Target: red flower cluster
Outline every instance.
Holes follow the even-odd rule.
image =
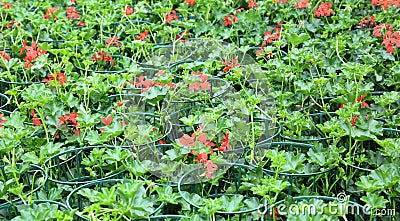
[[[81,18],[80,17],[74,6],[69,6],[71,7],[68,7],[66,11],[67,15],[67,17],[70,21],[73,18],[77,19]]]
[[[79,21],[77,24],[77,26],[84,27],[86,26],[86,23],[82,21]]]
[[[395,31],[393,32],[389,31],[383,36],[383,40],[382,45],[385,45],[387,54],[388,53],[394,53],[394,45],[398,48],[400,48],[400,36],[399,32]]]
[[[231,147],[229,143],[229,133],[228,133],[224,135],[224,139],[221,144],[218,148],[218,151],[222,151],[223,152],[227,151],[231,151]]]
[[[374,30],[373,33],[375,37],[381,37],[383,36],[382,32],[384,33],[388,31],[390,31],[391,32],[395,30],[393,29],[391,24],[387,24],[383,23],[384,24],[380,24],[375,27],[374,26]]]
[[[145,39],[147,42],[151,41],[147,39],[147,41],[146,39],[148,35],[149,32],[150,31],[146,30],[144,31],[143,32],[139,34],[140,35],[136,37],[136,40],[140,40],[144,41]]]
[[[223,25],[226,26],[234,24],[232,23],[240,22],[237,19],[236,14],[239,12],[244,11],[244,8],[239,8],[235,10],[234,14],[230,14],[226,16],[223,18],[224,22]]]
[[[200,82],[195,82],[190,84],[189,86],[189,90],[210,90],[210,83],[206,80],[208,79],[208,75],[206,75],[199,71],[197,72],[192,71],[192,75],[197,76],[200,80]]]
[[[161,83],[157,81],[148,79],[146,80],[145,81],[145,76],[139,76],[138,78],[138,82],[134,81],[130,83],[134,84],[137,87],[142,89],[143,92],[148,92],[148,91],[151,87],[158,86],[163,87],[167,86],[171,88],[175,88],[175,86],[174,84],[170,82],[167,84]],[[156,74],[159,75],[165,75],[166,73],[166,72],[161,70]],[[173,78],[175,77],[171,76],[173,80]]]
[[[369,104],[364,101],[365,99],[368,95],[369,94],[365,94],[357,98],[357,102],[361,102],[361,108],[369,108]]]
[[[274,0],[275,4],[277,2],[283,3],[286,3],[288,1],[286,0]]]
[[[59,121],[56,127],[57,128],[63,124],[65,124],[72,123],[75,128],[75,136],[78,136],[79,134],[79,128],[78,126],[79,124],[76,119],[78,115],[77,114],[76,112],[72,112],[68,117],[68,114],[64,114],[64,116],[62,116],[58,117]]]
[[[378,24],[377,23],[375,20],[375,16],[365,16],[358,25],[357,27],[360,28],[364,27],[369,28]]]
[[[172,10],[171,13],[167,13],[166,16],[166,22],[169,24],[171,24],[173,20],[179,20],[178,16],[176,15],[176,11],[174,10]]]
[[[276,33],[272,34],[272,31],[270,31],[264,32],[265,40],[266,43],[271,43],[276,40],[280,38],[281,36],[281,28],[277,26],[274,28],[275,32]]]
[[[122,43],[118,42],[118,38],[120,37],[117,36],[113,36],[115,37],[111,37],[105,40],[106,44],[105,48],[107,48],[114,45],[118,46],[118,47],[122,45],[120,44]]]
[[[15,22],[15,21],[11,19],[7,25],[3,26],[3,30],[5,30],[9,28],[11,28],[15,25],[16,26],[20,26],[20,24]]]
[[[190,41],[186,39],[184,39],[190,36],[192,34],[188,31],[186,30],[184,31],[183,31],[176,35],[176,39],[181,41],[182,43]]]
[[[376,6],[380,6],[385,10],[389,7],[387,6],[392,6],[396,7],[400,6],[400,0],[371,0],[371,6],[376,5]]]
[[[226,26],[231,25],[236,22],[238,22],[236,15],[230,14],[224,17],[224,21],[223,25]]]
[[[8,61],[12,58],[8,55],[7,55],[6,51],[0,51],[0,58],[3,58],[7,60]]]
[[[215,170],[216,169],[219,167],[210,160],[208,160],[204,163],[204,167],[205,166],[207,170],[206,175],[208,178],[212,178],[213,174]]]
[[[303,9],[307,8],[309,1],[310,0],[298,0],[295,4],[295,8],[299,9]]]
[[[4,113],[0,113],[0,128],[2,128],[2,124],[6,122],[8,121],[4,119],[2,119],[4,115],[2,114]]]
[[[198,129],[190,136],[188,134],[184,134],[180,139],[179,137],[179,142],[183,145],[187,147],[191,147],[195,146],[196,138],[197,136],[197,141],[201,143],[206,146],[215,146],[215,144],[213,142],[207,141],[207,138],[205,134],[204,135],[204,130],[205,126],[203,124],[201,125],[200,125]]]
[[[197,159],[194,161],[199,163],[203,162],[206,169],[207,170],[205,174],[208,178],[212,178],[214,172],[218,167],[217,165],[212,162],[213,161],[208,159],[208,155],[206,152],[198,153],[196,151],[192,150],[191,149],[190,154],[195,155],[197,155]],[[213,154],[213,152],[210,153]]]
[[[191,5],[195,5],[196,4],[196,0],[186,0],[186,2],[185,0],[186,4]]]
[[[111,123],[113,118],[110,116],[106,117],[108,118],[103,118],[105,117],[101,118],[101,121],[107,126],[109,126]]]
[[[4,7],[4,9],[8,10],[9,9],[13,6],[13,4],[5,2],[2,2],[2,3]]]
[[[352,126],[356,126],[356,122],[358,118],[358,116],[355,116],[351,118],[351,124]]]
[[[37,47],[37,45],[36,41],[33,41],[30,47],[26,45],[27,41],[26,39],[23,43],[23,47],[20,50],[20,54],[23,54],[25,51],[26,49],[26,55],[23,60],[25,61],[25,68],[29,68],[33,66],[32,63],[32,62],[40,56],[46,53],[48,51],[44,50],[43,50]]]
[[[274,28],[275,32],[273,35],[271,31],[264,32],[264,41],[262,42],[260,50],[257,50],[256,53],[257,56],[261,56],[264,51],[265,53],[265,46],[267,43],[269,44],[278,39],[281,37],[281,28],[277,26]],[[269,54],[270,56],[272,55],[270,54]]]
[[[45,19],[49,19],[51,15],[58,11],[58,8],[54,8],[56,7],[48,9],[47,8],[46,14],[44,16]],[[54,18],[55,19],[56,19],[55,15]]]
[[[31,110],[31,114],[34,127],[35,126],[41,126],[42,124],[41,120],[37,117],[35,111],[33,110]]]
[[[118,107],[125,106],[126,103],[130,101],[128,100],[123,100],[125,101],[121,101],[117,103],[117,105]]]
[[[383,37],[383,40],[382,45],[385,45],[387,54],[388,53],[394,53],[394,45],[399,48],[400,46],[400,36],[399,32],[395,31],[394,30],[391,25],[392,24],[380,24],[375,27],[373,32],[375,37]],[[383,35],[382,33],[383,31]]]
[[[124,9],[125,15],[128,16],[132,14],[134,14],[134,9],[129,6],[125,6]]]
[[[223,72],[225,72],[225,73],[232,69],[232,68],[241,66],[241,65],[237,63],[238,59],[238,57],[237,57],[233,59],[228,59],[224,62],[221,64],[225,65],[225,69],[224,67]]]
[[[255,0],[249,0],[248,4],[248,8],[251,9],[257,7],[258,7],[258,5]]]
[[[107,52],[103,52],[100,50],[96,53],[98,54],[93,54],[92,57],[93,57],[92,61],[101,61],[99,60],[109,61],[111,64],[111,66],[114,66],[114,62],[112,56]]]
[[[197,141],[203,144],[203,145],[212,147],[216,145],[213,142],[207,141],[206,135],[204,133],[204,125],[200,125],[200,126],[190,137],[188,134],[184,134],[179,140],[179,142],[183,145],[187,147],[191,147],[195,146],[196,141],[196,137],[197,137]],[[208,154],[206,152],[198,153],[196,151],[192,150],[191,149],[190,154],[195,155],[197,155],[197,160],[196,158],[195,162],[199,163],[203,162],[205,167],[206,167],[207,171],[205,175],[209,178],[211,178],[214,172],[218,167],[218,166],[213,163],[209,158]],[[224,139],[221,143],[221,145],[216,149],[219,151],[223,152],[227,151],[231,151],[231,148],[229,142],[229,134],[224,135]],[[210,148],[210,155],[214,154],[214,149]]]
[[[335,13],[334,12],[331,8],[332,8],[332,4],[328,2],[322,2],[319,7],[315,9],[314,13],[314,17],[318,17],[316,18],[323,16],[330,16]]]
[[[357,98],[357,102],[361,102],[361,108],[368,108],[370,107],[368,103],[365,100],[365,99],[368,95],[369,94],[365,94],[361,95],[361,96]],[[340,104],[339,107],[339,108],[343,108],[344,106],[344,104]],[[353,103],[354,105],[354,102]]]
[[[62,86],[65,82],[66,84],[66,76],[65,74],[60,72],[55,72],[57,73],[51,74],[43,80],[44,83],[48,83],[48,82],[52,81],[56,80],[55,81],[59,82],[60,86]]]

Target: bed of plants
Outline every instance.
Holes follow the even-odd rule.
[[[400,0],[333,0],[325,1],[303,0],[127,0],[105,1],[81,0],[49,1],[8,0],[0,3],[0,220],[26,221],[31,220],[247,220],[400,220],[400,202]],[[313,206],[317,211],[303,210]],[[342,210],[351,207],[352,211]]]

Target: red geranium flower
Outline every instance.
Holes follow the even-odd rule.
[[[200,82],[195,82],[190,84],[189,87],[190,90],[210,90],[211,87],[209,82],[207,82],[208,76],[199,71],[200,72],[196,72],[192,71],[192,75],[197,75],[197,76],[200,80]]]
[[[366,27],[368,28],[376,25],[378,23],[375,20],[375,16],[364,16],[360,23],[359,23],[357,27],[359,28]]]
[[[224,17],[224,21],[223,25],[226,26],[231,25],[236,22],[238,22],[236,15],[229,14],[231,15],[228,15]]]
[[[4,7],[4,9],[8,10],[9,9],[13,6],[13,4],[5,2],[2,2],[2,3]]]
[[[185,134],[180,138],[179,139],[179,143],[180,143],[185,146],[187,147],[192,146],[196,145],[195,144],[195,138],[194,136],[190,136],[186,134]]]
[[[106,46],[104,47],[109,48],[107,47],[115,45],[117,46],[121,46],[121,44],[122,43],[118,42],[118,38],[120,37],[116,36],[113,36],[115,37],[111,37],[105,40],[106,44]]]
[[[393,29],[391,24],[387,24],[383,23],[384,24],[380,24],[375,27],[374,28],[374,32],[373,30],[374,37],[381,37],[383,36],[382,31],[383,29],[384,33],[388,31],[393,31]]]
[[[42,123],[39,118],[35,117],[33,117],[32,121],[33,119],[33,125],[36,126],[41,126],[42,124]]]
[[[204,163],[206,164],[204,164],[207,170],[206,175],[208,178],[212,178],[213,174],[215,170],[216,169],[219,167],[210,160],[206,160],[208,161]]]
[[[37,117],[35,112],[32,108],[31,113],[33,124],[35,126],[41,126],[42,124],[41,120]]]
[[[363,96],[357,98],[357,101],[360,102],[361,102],[361,108],[369,108],[369,104],[364,101],[364,100],[368,95],[369,94],[366,94],[362,95]]]
[[[303,9],[307,8],[309,1],[310,0],[299,0],[295,3],[295,7],[298,9]]]
[[[51,74],[46,78],[42,81],[46,83],[47,83],[54,80],[58,82],[59,82],[60,86],[62,86],[65,82],[66,84],[66,76],[65,74],[60,72],[55,72],[57,73]]]
[[[249,0],[248,4],[248,8],[251,9],[257,7],[258,7],[258,5],[255,0]]]
[[[130,14],[134,14],[134,9],[129,6],[125,6],[124,9],[126,17],[127,16],[132,15]]]
[[[185,146],[195,146],[196,138],[197,136],[197,141],[201,143],[206,146],[215,146],[215,144],[213,142],[207,141],[207,138],[205,134],[204,133],[204,124],[200,125],[198,129],[190,136],[188,134],[184,134],[180,139],[179,137],[179,143],[180,143]]]
[[[80,17],[74,6],[69,6],[71,7],[68,7],[66,11],[67,15],[67,18],[70,20],[74,18],[77,19],[81,18]]]
[[[92,61],[100,61],[102,60],[110,62],[111,66],[114,66],[114,64],[112,56],[107,52],[103,52],[100,50],[96,53],[98,54],[93,54],[92,57],[93,57]]]
[[[46,53],[48,51],[44,50],[43,50],[37,47],[37,45],[36,41],[31,42],[31,46],[27,46],[27,40],[25,40],[21,49],[20,50],[20,54],[23,54],[26,50],[26,54],[23,60],[25,61],[25,68],[29,68],[32,67],[32,62],[40,56]]]
[[[186,0],[186,2],[185,0],[186,4],[191,5],[195,5],[196,4],[196,0]]]
[[[218,149],[220,151],[225,152],[226,150],[231,151],[231,147],[229,143],[229,135],[228,133],[224,135],[224,141],[223,139],[222,143]]]
[[[58,11],[58,8],[54,8],[56,7],[48,9],[47,8],[46,14],[44,16],[45,19],[49,19],[51,15]]]
[[[335,13],[334,12],[331,8],[332,8],[332,4],[328,2],[322,2],[319,7],[315,9],[314,13],[314,17],[318,17],[316,18],[323,16],[329,16]]]
[[[8,121],[6,119],[2,119],[4,115],[2,114],[4,113],[0,113],[0,128],[2,128],[2,124],[6,122]]]
[[[147,30],[143,31],[143,32],[139,34],[140,35],[136,37],[136,40],[142,40],[142,41],[146,40],[147,37],[149,32],[150,31]],[[148,39],[147,41],[149,41]]]
[[[143,92],[147,92],[154,84],[154,81],[149,79],[145,80],[144,81],[145,77],[146,76],[139,76],[138,79],[139,81],[138,82],[134,82],[135,86],[139,88],[142,88]]]
[[[197,160],[196,158],[195,162],[205,162],[203,163],[207,162],[208,158],[208,154],[205,152],[201,152],[203,153],[199,153],[197,156]]]
[[[239,67],[241,65],[237,63],[238,59],[238,57],[237,57],[233,59],[228,59],[224,62],[221,64],[225,65],[225,69],[224,67],[223,72],[228,72],[230,70],[235,67]]]
[[[86,26],[86,23],[83,21],[79,21],[77,24],[77,26],[84,27]]]
[[[178,16],[176,15],[176,11],[174,10],[172,10],[171,13],[167,13],[166,16],[166,22],[170,24],[171,24],[173,20],[179,20]]]
[[[65,124],[72,123],[75,128],[75,136],[78,136],[79,134],[79,130],[78,126],[79,124],[76,119],[78,115],[77,114],[76,112],[73,112],[69,114],[71,115],[65,114],[62,116],[58,117],[59,121],[56,127],[57,128],[63,124]]]
[[[110,116],[106,117],[108,118],[103,118],[105,117],[101,118],[101,121],[107,126],[109,126],[111,123],[113,118]]]
[[[7,55],[6,51],[0,51],[0,58],[3,58],[7,60],[8,62],[11,58],[11,57]]]
[[[397,7],[400,6],[400,1],[398,0],[372,0],[371,2],[371,6],[375,5],[377,6],[381,6],[385,11],[388,7],[389,6],[393,6]]]
[[[400,36],[399,32],[395,31],[393,32],[391,31],[387,31],[383,36],[383,40],[382,45],[385,45],[387,54],[388,53],[394,53],[394,46],[399,47],[400,47]]]
[[[358,116],[354,116],[356,117],[352,117],[351,120],[351,124],[352,126],[356,126],[356,122],[358,118]]]

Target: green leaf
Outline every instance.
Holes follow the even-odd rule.
[[[359,181],[356,182],[356,185],[365,191],[370,192],[372,192],[378,190],[382,188],[382,184],[381,186],[377,181],[373,179],[368,177],[369,176],[361,176]]]
[[[293,152],[289,152],[286,156],[286,163],[282,168],[283,171],[292,173],[301,172],[304,170],[304,166],[303,162],[306,161],[305,156],[304,154],[294,155]]]
[[[147,171],[145,167],[143,167],[139,161],[133,160],[134,161],[129,161],[127,162],[125,167],[129,172],[134,174],[137,177],[144,175]]]
[[[231,197],[223,196],[220,198],[222,202],[223,207],[224,206],[223,210],[227,212],[231,212],[240,211],[243,205],[243,201],[244,199],[243,195],[235,195]]]
[[[299,35],[298,35],[295,33],[290,33],[286,35],[287,38],[290,43],[294,46],[296,46],[304,42],[310,38],[310,36],[308,34],[302,33]]]
[[[197,119],[197,116],[191,115],[187,116],[189,117],[184,117],[180,118],[180,122],[181,120],[185,125],[189,126],[193,126],[195,123]]]
[[[158,196],[157,201],[173,204],[178,204],[178,199],[181,197],[179,193],[173,193],[173,188],[169,186],[165,186],[163,187],[158,187],[157,190]]]
[[[371,207],[375,209],[376,208],[386,208],[386,205],[389,201],[384,198],[383,196],[379,196],[378,194],[372,193],[367,192],[367,196],[360,197],[362,198],[360,199]]]
[[[204,203],[205,203],[203,198],[197,194],[195,193],[182,192],[182,197],[186,198],[189,201],[193,204],[197,205],[198,206],[204,205]]]
[[[85,138],[85,139],[90,145],[94,145],[101,144],[102,142],[102,140],[99,135],[97,131],[93,130],[92,130],[91,131],[90,130]]]
[[[174,160],[179,157],[179,155],[176,149],[171,149],[167,151],[165,151],[165,152],[169,159],[173,161]]]

